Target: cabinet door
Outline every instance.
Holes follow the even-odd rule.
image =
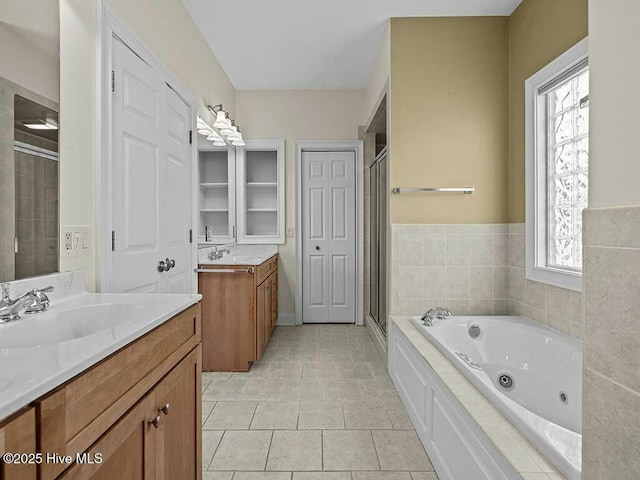
[[[156,456],[158,464],[157,479],[172,480],[176,479],[185,480],[201,480],[201,468],[201,349],[199,345],[179,363],[155,388],[156,410],[161,419],[158,439],[156,445]]]
[[[237,200],[237,209],[238,243],[259,244],[285,244],[284,203],[284,140],[247,140],[245,147],[236,148],[237,182],[236,196]]]
[[[156,448],[157,432],[160,422],[157,429],[150,421],[157,417],[154,398],[153,394],[148,394],[122,418],[85,453],[85,458],[94,463],[76,463],[59,478],[63,480],[111,480],[116,479],[139,480],[156,480]],[[97,463],[97,454],[101,455],[101,463]]]
[[[36,430],[35,409],[31,408],[29,410],[13,418],[0,427],[0,455],[7,453],[16,453],[31,454],[36,453]],[[9,464],[2,462],[0,465],[0,479],[8,480],[12,479],[31,480],[36,480],[37,476],[37,467],[35,463],[31,464],[19,464],[15,463]]]
[[[269,284],[268,279],[257,287],[256,314],[256,360],[260,359],[266,345],[266,338],[267,340],[265,325],[267,321],[268,293],[268,286]]]

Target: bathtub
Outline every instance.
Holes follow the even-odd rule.
[[[581,479],[582,417],[582,343],[578,340],[525,318],[513,316],[496,317],[474,316],[460,316],[434,321],[433,327],[424,327],[419,317],[413,317],[412,321],[418,330],[440,350],[489,401],[504,414],[506,418],[558,468],[572,480]]]

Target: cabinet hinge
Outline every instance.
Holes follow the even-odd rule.
[[[112,70],[111,75],[111,91],[114,92],[115,92],[115,71]]]
[[[116,239],[115,231],[112,231],[111,238],[111,249],[113,253],[115,251]]]
[[[189,231],[189,243],[193,243],[193,231],[191,228]]]
[[[191,129],[189,132],[189,144],[192,144],[193,138],[193,132]]]

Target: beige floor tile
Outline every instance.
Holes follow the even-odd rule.
[[[399,472],[381,471],[379,472],[352,472],[352,480],[412,480],[409,472],[397,471]]]
[[[223,380],[228,379],[232,376],[232,372],[202,372],[202,378],[208,380]]]
[[[301,379],[302,375],[303,363],[276,362],[271,364],[271,367],[267,374],[266,378],[281,379]]]
[[[439,480],[437,474],[434,472],[411,472],[412,479],[415,480]]]
[[[393,427],[390,419],[387,413],[387,409],[383,406],[377,406],[360,401],[350,402],[343,402],[344,417],[346,429],[392,429]]]
[[[251,423],[250,429],[269,430],[276,430],[297,429],[299,402],[295,401],[262,401],[259,402]]]
[[[203,426],[209,416],[214,407],[216,402],[211,402],[203,401],[202,404],[202,411],[201,409],[202,417],[202,424]]]
[[[203,400],[208,401],[231,400],[229,401],[239,400],[247,381],[238,379],[227,379],[225,380],[212,380],[209,385],[203,393]]]
[[[414,429],[413,425],[404,407],[400,406],[401,407],[388,407],[387,411],[394,429]]]
[[[246,386],[241,396],[242,400],[269,400],[274,401],[282,399],[283,380],[277,379],[248,379]]]
[[[372,380],[358,380],[360,391],[363,399],[370,400],[376,400],[388,398],[394,398],[398,397],[397,392],[390,379],[374,379]]]
[[[249,428],[256,409],[257,402],[246,402],[234,401],[230,402],[222,401],[216,404],[204,425],[203,429],[214,430],[245,430]]]
[[[259,362],[289,362],[289,350],[285,348],[279,348],[274,350],[265,350]]]
[[[219,444],[224,432],[222,431],[202,431],[202,466],[203,470],[208,468],[208,467]]]
[[[325,430],[323,433],[323,470],[336,471],[367,470],[378,470],[380,469],[371,433],[369,430]]]
[[[351,480],[351,472],[293,472],[293,480]]]
[[[252,431],[226,431],[223,436],[208,469],[213,470],[238,471],[264,471],[272,435],[272,431]]]
[[[211,380],[205,379],[204,378],[202,379],[201,388],[202,393],[204,393],[206,389],[207,389],[211,382]]]
[[[253,363],[248,372],[234,372],[231,376],[232,379],[248,379],[250,378],[261,379],[265,379],[271,364],[268,362]]]
[[[292,472],[235,472],[232,480],[291,480]]]
[[[204,471],[203,473],[202,480],[232,480],[234,473],[235,472],[222,472]]]
[[[304,380],[292,380],[286,379],[282,381],[282,399],[289,400],[320,400],[322,397],[322,381],[318,379]]]
[[[376,449],[382,470],[395,470],[400,471],[405,470],[432,471],[433,468],[415,431],[409,430],[374,430],[372,433],[374,440]]]
[[[322,470],[323,466],[322,461],[322,431],[278,430],[273,433],[273,437],[266,469],[273,471],[315,471]]]
[[[300,410],[298,422],[298,429],[321,429],[325,430],[332,429],[344,429],[344,422],[342,404],[341,402],[318,401],[302,401],[300,404]]]
[[[322,396],[323,400],[357,400],[362,398],[361,391],[358,385],[358,380],[342,379],[324,379],[322,386]]]

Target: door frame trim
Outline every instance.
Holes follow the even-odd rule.
[[[355,166],[356,198],[355,202],[356,214],[356,284],[355,288],[356,298],[356,312],[355,325],[362,326],[364,321],[363,314],[364,289],[363,284],[364,278],[363,269],[364,235],[363,170],[364,166],[363,155],[363,142],[359,140],[297,140],[295,144],[295,187],[296,191],[295,214],[296,235],[295,246],[296,269],[295,286],[295,325],[303,325],[303,290],[302,227],[302,152],[307,151],[350,151],[355,153]]]
[[[96,258],[96,291],[101,292],[110,292],[112,276],[111,264],[112,198],[112,121],[111,71],[112,67],[112,37],[115,35],[139,57],[162,75],[164,80],[188,106],[190,111],[190,130],[195,130],[197,111],[196,97],[158,58],[132,30],[121,20],[112,11],[102,0],[98,0],[97,24],[98,28],[96,55],[96,96],[97,146],[96,183],[97,191],[96,214],[96,243],[97,247]],[[195,187],[197,171],[197,138],[195,138],[190,147],[189,157],[191,169],[191,226],[194,231],[197,224],[196,204],[198,191]],[[194,266],[197,261],[197,239],[192,244],[191,261]],[[191,280],[191,291],[197,293],[197,277],[194,271]]]

